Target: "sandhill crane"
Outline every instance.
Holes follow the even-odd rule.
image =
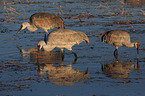
[[[88,46],[89,40],[89,39],[85,33],[78,31],[74,31],[66,29],[59,29],[54,31],[53,31],[48,34],[47,38],[47,42],[45,44],[45,41],[40,41],[38,44],[38,50],[39,50],[43,47],[44,50],[46,51],[50,51],[54,49],[56,47],[61,49],[62,53],[62,58],[63,60],[64,56],[63,50],[64,48],[69,50],[72,51],[72,52],[76,58],[77,60],[77,54],[72,50],[72,46],[76,44],[78,44],[84,41]]]
[[[16,34],[16,36],[19,32],[27,27],[28,30],[34,32],[32,31],[36,31],[39,27],[39,29],[43,29],[47,34],[49,32],[46,30],[50,30],[56,28],[64,28],[65,26],[63,21],[61,17],[53,15],[54,14],[46,13],[37,13],[33,14],[30,18],[30,25],[29,22],[24,22],[21,24],[21,28],[19,30]]]
[[[107,31],[103,32],[102,37],[101,35],[101,39],[102,41],[107,43],[111,45],[116,47],[115,52],[114,50],[114,55],[117,59],[118,55],[118,48],[122,46],[125,46],[129,48],[132,47],[134,47],[134,44],[137,49],[137,53],[138,53],[138,49],[140,44],[139,41],[135,41],[132,43],[131,44],[130,38],[130,34],[128,32],[121,30],[110,30],[112,31]]]

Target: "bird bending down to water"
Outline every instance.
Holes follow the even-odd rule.
[[[63,21],[61,17],[53,15],[54,14],[46,13],[37,13],[33,14],[30,18],[30,25],[29,22],[24,22],[21,24],[21,28],[19,30],[16,34],[16,36],[19,32],[27,27],[28,30],[33,32],[34,31],[38,30],[36,29],[41,29],[45,31],[47,33],[49,32],[46,30],[50,30],[56,28],[64,28],[65,26]]]
[[[131,43],[130,38],[130,36],[128,32],[120,30],[113,30],[111,31],[107,31],[103,32],[103,33],[101,37],[102,42],[105,42],[111,45],[116,47],[115,52],[114,50],[114,55],[117,59],[118,55],[118,48],[122,46],[125,46],[129,48],[132,47],[134,47],[134,44],[137,49],[137,53],[138,53],[138,49],[140,44],[139,41],[135,41]]]
[[[77,60],[77,54],[72,50],[72,46],[76,44],[78,44],[84,41],[88,46],[89,40],[89,39],[85,33],[78,31],[74,31],[66,29],[59,29],[51,32],[50,33],[49,35],[48,33],[47,40],[46,44],[45,41],[40,41],[38,44],[38,50],[39,50],[43,47],[44,50],[46,51],[50,51],[54,49],[56,47],[61,49],[62,53],[62,60],[64,57],[63,48],[64,50],[64,48],[69,50],[72,51],[72,52],[76,58]]]

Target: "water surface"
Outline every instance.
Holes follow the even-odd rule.
[[[23,96],[27,95],[32,96],[40,96],[38,95],[51,96],[142,96],[145,94],[144,90],[145,80],[145,50],[140,50],[138,55],[134,46],[134,48],[119,47],[119,61],[116,61],[113,55],[115,48],[108,44],[101,42],[100,37],[101,37],[100,33],[109,30],[113,30],[118,29],[127,31],[131,36],[131,40],[132,42],[136,40],[140,41],[140,49],[144,48],[145,44],[144,40],[145,34],[145,8],[143,0],[138,0],[143,3],[129,3],[135,0],[97,0],[99,1],[91,0],[76,0],[72,1],[56,0],[55,1],[39,0],[32,1],[24,0],[21,2],[14,0],[14,2],[10,1],[0,1],[2,2],[0,6],[1,9],[0,14],[0,40],[1,44],[0,51],[0,95],[3,96],[11,95],[18,96]],[[65,50],[65,57],[63,63],[61,60],[61,54],[60,49],[56,48],[51,52],[33,52],[29,54],[22,54],[17,47],[18,46],[26,51],[29,48],[37,48],[37,43],[41,40],[43,40],[44,35],[44,31],[40,29],[34,32],[30,32],[26,30],[21,31],[17,36],[13,36],[15,35],[19,29],[22,22],[29,22],[29,18],[33,13],[37,13],[40,12],[48,12],[62,17],[66,25],[66,29],[70,29],[76,31],[81,31],[85,33],[89,37],[90,41],[88,47],[84,42],[79,45],[74,45],[73,50],[77,53],[78,57],[77,61],[74,61],[75,57],[69,50]],[[13,8],[18,12],[13,11],[8,9]]]

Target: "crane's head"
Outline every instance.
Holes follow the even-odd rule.
[[[16,32],[16,36],[20,31],[24,29],[28,26],[29,26],[31,25],[27,22],[23,22],[21,25],[21,27],[17,33]]]
[[[138,53],[139,48],[140,44],[139,41],[135,41],[134,43],[136,48],[137,48],[137,55]]]
[[[42,47],[46,45],[47,44],[43,41],[40,41],[37,46],[38,46],[38,51],[40,51]]]

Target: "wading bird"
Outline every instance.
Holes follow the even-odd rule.
[[[76,44],[78,44],[84,41],[88,46],[89,40],[89,39],[85,33],[78,31],[74,31],[66,29],[59,29],[54,31],[53,31],[48,34],[47,38],[47,42],[45,44],[45,41],[40,41],[38,44],[38,50],[40,50],[43,46],[44,51],[50,51],[54,49],[56,47],[61,49],[62,53],[62,58],[63,60],[64,56],[63,50],[64,48],[69,50],[72,51],[72,52],[76,58],[77,60],[77,54],[72,50],[72,46]]]
[[[38,30],[36,29],[41,29],[45,31],[47,33],[49,32],[46,30],[50,30],[56,28],[64,28],[65,26],[63,21],[61,17],[53,15],[54,14],[46,13],[37,13],[33,14],[30,18],[30,25],[29,22],[24,22],[21,24],[21,28],[19,30],[16,34],[16,36],[19,32],[27,27],[28,30],[33,32],[34,31]]]
[[[105,42],[111,45],[116,47],[115,52],[114,50],[114,55],[116,59],[118,56],[118,48],[122,46],[125,46],[129,48],[132,47],[134,47],[134,44],[137,49],[137,53],[138,53],[138,49],[140,44],[139,41],[135,41],[132,43],[131,44],[130,38],[130,34],[128,32],[120,30],[113,30],[111,31],[107,31],[103,32],[102,36],[101,37],[102,42]]]

